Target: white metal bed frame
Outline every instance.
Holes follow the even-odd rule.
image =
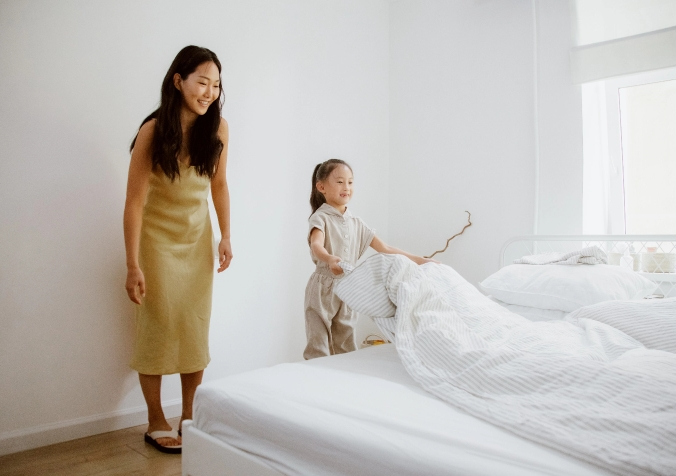
[[[240,450],[196,428],[191,420],[185,420],[182,427],[183,443],[182,476],[279,476],[283,474],[270,466],[267,462],[259,457]],[[676,253],[676,235],[533,235],[514,238],[505,243],[500,252],[500,267],[510,264],[512,260],[523,256],[552,251],[562,251],[567,252],[595,245],[610,253],[617,253],[627,250],[629,255],[649,252],[647,247],[655,247],[659,253]],[[676,295],[676,273],[640,273],[659,283],[664,297]]]

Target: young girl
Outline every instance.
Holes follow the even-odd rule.
[[[414,255],[387,245],[359,218],[352,215],[346,206],[353,194],[353,175],[351,167],[344,161],[337,159],[330,159],[316,166],[313,173],[310,202],[313,212],[309,219],[309,232],[308,239],[311,250],[311,257],[317,267],[308,282],[305,295],[305,314],[307,345],[303,355],[305,359],[349,352],[356,349],[354,330],[355,313],[332,292],[333,283],[343,272],[338,263],[343,260],[355,264],[370,245],[376,252],[404,255],[418,264],[434,261]]]
[[[205,48],[189,46],[179,51],[162,82],[160,107],[144,120],[132,144],[124,218],[124,230],[127,266],[126,291],[136,305],[136,343],[130,366],[139,373],[140,384],[148,409],[149,427],[144,439],[162,452],[181,453],[181,438],[166,421],[160,398],[162,375],[180,373],[183,397],[181,422],[192,417],[193,398],[209,360],[208,339],[214,265],[212,228],[207,203],[207,194],[211,191],[222,237],[218,247],[219,273],[228,267],[232,258],[230,239],[229,196],[226,178],[228,127],[221,115],[221,64],[213,52]]]

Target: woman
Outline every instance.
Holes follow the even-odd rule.
[[[222,89],[220,78],[221,65],[216,55],[206,48],[187,46],[178,53],[163,81],[160,107],[144,120],[132,144],[124,218],[124,229],[127,265],[126,291],[136,305],[136,344],[130,366],[137,371],[148,410],[149,427],[144,439],[162,452],[181,453],[180,423],[178,432],[172,430],[163,413],[160,395],[162,375],[181,373],[182,399],[181,421],[192,418],[192,404],[195,391],[209,362],[208,333],[212,296],[214,249],[207,199],[210,187],[222,238],[218,245],[219,273],[227,269],[231,261],[229,197],[226,176],[228,125],[221,117]]]

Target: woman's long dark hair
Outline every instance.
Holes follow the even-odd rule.
[[[340,165],[345,165],[352,171],[351,166],[345,161],[338,159],[330,159],[322,163],[317,164],[313,172],[312,181],[312,189],[310,199],[310,204],[312,208],[312,214],[327,201],[324,196],[316,187],[317,182],[326,180],[335,168]]]
[[[196,70],[198,66],[206,62],[212,62],[217,66],[220,80],[221,64],[215,53],[206,48],[191,45],[184,48],[178,53],[166,74],[162,84],[160,107],[143,120],[141,126],[152,119],[156,119],[152,148],[152,164],[154,169],[157,165],[172,181],[180,174],[178,159],[181,150],[183,137],[180,116],[183,100],[181,92],[174,86],[174,76],[177,72],[184,80]],[[223,93],[221,82],[219,80],[219,98],[212,103],[204,115],[198,116],[190,132],[188,147],[191,165],[195,166],[197,174],[213,178],[223,146],[218,134],[221,121],[221,112]],[[133,150],[136,140],[135,136],[129,150]]]

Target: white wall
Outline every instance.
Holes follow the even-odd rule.
[[[391,119],[390,140],[390,243],[421,255],[442,248],[447,238],[459,231],[466,222],[465,209],[472,213],[473,225],[451,242],[448,251],[440,256],[441,261],[452,266],[471,282],[476,283],[498,268],[498,251],[505,240],[516,235],[531,234],[533,230],[535,192],[533,30],[531,2],[527,0],[505,2],[428,0],[424,1],[402,0],[391,3],[390,98]]]
[[[0,402],[0,453],[144,422],[145,413],[136,375],[127,365],[133,342],[133,305],[126,299],[122,220],[129,144],[142,118],[156,107],[161,79],[177,51],[188,43],[211,47],[221,58],[226,99],[224,114],[231,126],[229,178],[231,188],[234,260],[231,269],[216,278],[211,333],[212,362],[205,375],[209,379],[283,361],[300,360],[305,341],[302,306],[304,286],[312,269],[306,242],[310,174],[316,163],[332,156],[348,160],[355,169],[357,192],[351,207],[389,243],[422,255],[434,251],[466,224],[465,210],[471,211],[474,224],[439,257],[475,284],[497,268],[500,245],[511,236],[533,233],[535,215],[537,143],[540,150],[540,230],[575,233],[576,191],[555,183],[575,176],[577,164],[574,120],[576,95],[565,76],[570,38],[569,13],[555,0],[478,1],[474,0],[240,0],[183,2],[173,1],[0,0],[0,202]],[[180,392],[176,376],[166,379],[164,397],[174,415]],[[564,207],[562,228],[547,218]],[[362,319],[359,337],[372,328]],[[557,128],[559,107],[566,124]],[[534,31],[534,15],[542,25]]]
[[[0,203],[0,402],[0,453],[145,421],[145,414],[136,374],[127,367],[133,341],[133,307],[124,292],[125,265],[122,226],[129,144],[142,119],[157,106],[160,82],[176,52],[187,43],[208,46],[221,58],[226,101],[223,114],[231,126],[229,170],[232,204],[233,265],[215,280],[211,338],[212,362],[205,374],[206,379],[284,361],[300,360],[304,346],[303,291],[312,269],[306,241],[310,177],[315,163],[335,156],[352,162],[359,187],[352,208],[387,237],[388,91],[388,4],[381,0],[340,0],[168,1],[5,0],[0,2]],[[174,405],[180,395],[177,376],[166,379],[163,398]]]
[[[573,43],[572,32],[572,9],[567,2],[556,0],[534,0],[537,28],[537,108],[539,156],[538,214],[536,230],[538,234],[582,234],[582,215],[582,101],[580,85],[573,83],[569,57]]]

